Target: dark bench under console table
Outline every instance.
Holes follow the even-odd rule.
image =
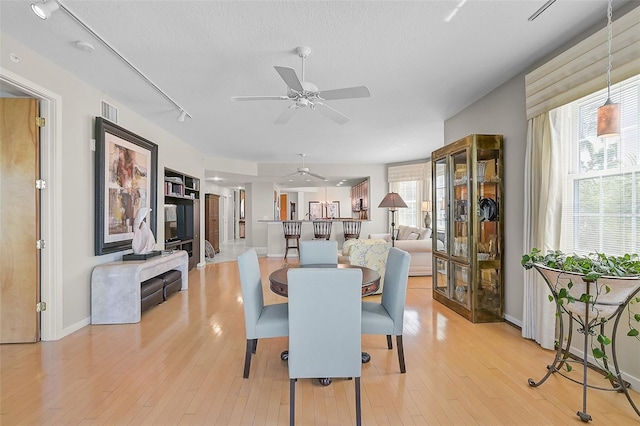
[[[154,257],[145,261],[118,261],[96,266],[92,272],[91,285],[91,324],[105,324],[136,323],[140,321],[142,311],[166,299],[168,295],[174,292],[188,289],[188,280],[189,258],[186,251],[178,251],[171,254]],[[169,271],[177,271],[181,274],[179,280],[176,274]]]

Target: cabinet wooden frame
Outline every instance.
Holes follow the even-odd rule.
[[[157,165],[158,145],[100,117],[96,117],[95,122],[95,226],[94,252],[96,256],[130,249],[133,237],[133,223],[139,209],[148,206],[151,210],[146,219],[153,234],[157,234],[156,220],[157,200]]]

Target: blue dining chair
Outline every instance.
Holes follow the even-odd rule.
[[[395,335],[401,374],[406,372],[402,337],[403,333],[403,323],[410,259],[410,254],[397,248],[391,248],[388,255],[384,279],[385,283],[380,303],[374,302],[362,302],[362,334],[383,334],[387,336],[387,345],[389,350],[393,349],[391,336]]]
[[[300,242],[301,251],[300,249],[300,265],[335,264],[337,265],[338,261],[338,245],[337,241],[321,240],[304,240]]]
[[[243,378],[248,378],[252,355],[256,353],[258,338],[284,337],[289,335],[288,324],[288,303],[264,305],[264,299],[260,268],[257,254],[254,249],[250,249],[238,256],[238,264],[244,307],[246,336],[247,342]]]
[[[297,379],[312,378],[354,378],[357,425],[361,425],[361,405],[360,388],[361,366],[361,295],[362,270],[358,269],[316,268],[300,268],[288,270],[289,330],[289,354],[288,363],[290,382],[290,424],[295,425],[295,385]]]

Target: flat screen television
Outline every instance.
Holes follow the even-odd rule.
[[[193,224],[194,214],[193,205],[190,201],[185,204],[165,204],[164,209],[165,207],[165,242],[193,239],[194,233],[194,222]]]
[[[173,204],[163,206],[165,210],[164,212],[165,224],[164,228],[165,242],[175,241],[179,239],[178,234],[178,218],[177,211],[178,205]]]

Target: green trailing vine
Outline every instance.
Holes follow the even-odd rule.
[[[584,275],[583,280],[596,283],[596,289],[595,295],[583,294],[578,298],[571,295],[570,291],[573,287],[573,282],[569,280],[566,286],[556,283],[556,301],[560,306],[576,302],[588,303],[593,306],[597,303],[600,294],[611,292],[610,287],[605,285],[597,285],[597,281],[602,277],[640,277],[640,259],[638,254],[626,254],[622,256],[611,256],[601,253],[591,253],[587,255],[568,255],[558,250],[543,254],[538,248],[534,248],[528,253],[522,256],[521,264],[526,269],[531,269],[536,264],[563,271]],[[598,333],[596,337],[597,345],[592,338],[591,343],[592,354],[601,367],[611,376],[612,374],[606,367],[607,357],[602,348],[611,344],[611,339],[606,335]],[[628,308],[628,324],[629,330],[626,335],[640,341],[640,333],[638,329],[640,322],[640,313],[634,313],[631,309],[633,305],[640,303],[640,295],[632,299]],[[600,318],[600,324],[606,324],[607,318]],[[565,363],[566,370],[571,372],[571,367]],[[554,301],[554,296],[549,296],[549,301]],[[605,366],[599,363],[604,360]]]

